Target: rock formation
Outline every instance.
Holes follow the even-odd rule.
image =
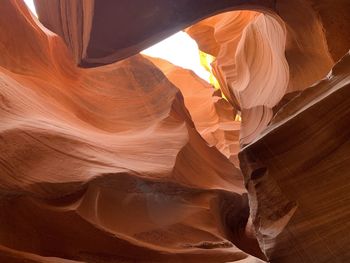
[[[349,229],[350,208],[349,195],[350,187],[349,180],[350,172],[348,159],[350,136],[348,126],[350,119],[348,107],[348,102],[350,87],[350,54],[347,54],[333,69],[326,79],[303,92],[278,112],[265,132],[255,141],[244,148],[240,154],[241,166],[249,193],[250,207],[254,224],[256,228],[260,245],[267,256],[277,262],[346,262],[350,257],[349,249],[350,243]]]
[[[178,87],[184,97],[184,103],[189,112],[192,119],[197,130],[210,146],[214,146],[238,167],[239,165],[238,161],[239,143],[240,122],[233,119],[237,112],[225,99],[223,99],[219,90],[215,91],[214,88],[191,71],[175,66],[168,62],[157,58],[147,57],[150,61],[154,63],[176,87]]]
[[[156,0],[135,2],[127,0],[78,0],[74,1],[68,0],[35,0],[39,16],[42,22],[50,29],[63,37],[68,46],[72,49],[76,62],[85,67],[110,63],[128,57],[137,53],[166,37],[208,16],[231,9],[259,8],[272,9],[274,0],[203,0],[199,1],[179,0]]]
[[[285,55],[284,57],[286,33],[284,28],[277,20],[270,16],[248,11],[242,11],[238,12],[229,12],[222,15],[215,16],[204,21],[189,29],[189,32],[196,32],[198,27],[202,27],[201,23],[207,26],[211,23],[211,27],[215,28],[213,36],[219,48],[213,67],[225,95],[231,103],[241,110],[243,119],[241,134],[241,140],[243,144],[247,144],[258,134],[265,128],[271,119],[273,114],[272,108],[279,102],[286,92],[289,79],[289,70]],[[198,35],[199,43],[202,37]]]
[[[225,262],[253,258],[237,247],[259,256],[258,244],[245,230],[249,209],[240,171],[214,147],[209,147],[195,129],[192,121],[184,105],[181,93],[155,66],[139,55],[109,66],[85,70],[77,68],[60,38],[43,28],[29,12],[21,1],[14,0],[1,3],[1,75],[1,194],[2,215],[0,219],[1,244],[4,248],[4,257],[22,257],[41,262],[40,256],[54,257],[87,262],[106,262],[112,261],[141,262]],[[36,259],[31,259],[31,254],[41,255]]]
[[[349,153],[350,91],[350,18],[348,1],[305,0],[287,1],[253,0],[245,1],[233,0],[178,1],[162,0],[147,1],[81,0],[35,0],[40,22],[30,12],[21,0],[0,1],[0,229],[0,262],[104,262],[239,262],[244,263],[273,262],[347,262],[350,258],[349,222],[350,216]],[[191,72],[158,59],[142,57],[138,52],[172,33],[189,26],[186,30],[197,42],[201,50],[214,56],[213,69],[222,90],[218,92]],[[236,113],[242,114],[242,124],[233,119]]]

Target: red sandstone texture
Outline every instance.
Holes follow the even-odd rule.
[[[0,1],[0,262],[209,262],[234,262],[247,263],[270,262],[304,263],[345,262],[350,261],[350,166],[349,162],[350,84],[350,18],[348,1],[253,1],[206,0],[195,2],[162,0],[148,1],[76,0],[35,0],[41,23],[30,12],[21,0]],[[193,72],[175,66],[165,61],[138,55],[141,50],[180,29],[185,29],[197,42],[201,50],[215,56],[212,67],[225,98],[209,84],[198,78]],[[242,115],[242,122],[234,121],[235,114]]]

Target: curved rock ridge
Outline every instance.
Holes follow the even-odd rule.
[[[271,10],[274,5],[274,0],[203,0],[199,1],[177,0],[154,0],[150,1],[106,0],[102,1],[88,0],[35,0],[38,14],[42,23],[57,34],[61,35],[74,54],[76,63],[84,67],[92,67],[112,63],[133,55],[171,35],[205,18],[230,9],[258,9]]]
[[[257,139],[243,149],[239,156],[249,195],[249,200],[252,219],[258,236],[260,246],[271,262],[345,262],[350,258],[350,241],[349,236],[344,234],[350,231],[348,220],[350,215],[349,190],[350,192],[349,175],[350,167],[348,159],[350,136],[348,126],[350,119],[349,105],[350,77],[350,54],[348,53],[333,69],[327,78],[310,88],[302,92],[283,107],[277,113],[268,129]]]
[[[240,42],[243,31],[252,20],[260,14],[258,12],[246,11],[233,11],[214,16],[207,19],[203,20],[188,28],[185,31],[198,43],[199,49],[215,57],[215,59],[212,63],[213,71],[219,81],[221,90],[222,90],[225,96],[235,107],[239,109],[239,104],[233,93],[233,90],[228,86],[235,78],[235,74],[229,74],[226,68],[230,69],[235,68],[235,56],[238,44]]]
[[[202,48],[201,39],[206,37],[202,27],[209,28],[213,28],[214,32],[212,36],[219,47],[219,50],[216,55],[216,59],[212,64],[214,73],[219,81],[225,95],[234,106],[242,111],[241,144],[247,144],[252,140],[267,126],[273,115],[272,108],[279,102],[286,92],[289,79],[289,68],[284,53],[285,49],[286,33],[283,23],[270,16],[248,11],[241,11],[237,12],[228,12],[203,21],[187,30],[192,36],[199,38],[199,47]],[[215,50],[206,50],[215,56]],[[200,36],[196,32],[198,27],[198,31],[203,33]]]
[[[214,146],[223,154],[232,161],[233,161],[236,167],[239,167],[238,158],[237,156],[240,148],[239,143],[240,122],[233,119],[236,114],[236,110],[221,96],[221,92],[203,80],[190,70],[184,69],[174,65],[162,59],[150,57],[146,57],[161,70],[170,81],[180,90],[184,97],[184,103],[189,112],[197,130],[210,146]]]
[[[269,123],[273,115],[273,110],[277,105],[281,106],[281,99],[286,93],[295,94],[305,89],[326,75],[334,63],[332,58],[333,52],[329,51],[327,35],[336,33],[325,31],[325,26],[329,26],[329,12],[325,11],[323,4],[313,5],[306,1],[283,2],[277,1],[275,7],[276,14],[272,13],[262,14],[250,11],[236,11],[220,14],[202,21],[186,30],[198,43],[201,50],[216,56],[216,60],[212,63],[213,70],[225,95],[237,109],[241,109],[242,113],[241,144],[245,145],[254,139]],[[343,47],[348,38],[346,33],[341,41]],[[343,25],[347,23],[349,16],[343,16]],[[327,19],[322,17],[327,15]],[[350,42],[346,42],[349,47]],[[344,54],[347,49],[343,49]]]
[[[116,2],[112,0],[99,1],[89,0],[79,0],[75,1],[65,0],[35,0],[37,11],[40,19],[47,27],[61,36],[72,50],[77,63],[90,67],[96,65],[107,64],[135,54],[166,37],[207,17],[230,10],[253,10],[281,17],[286,24],[287,31],[289,32],[287,42],[287,59],[300,62],[294,65],[296,69],[291,69],[291,78],[300,84],[290,88],[295,90],[308,87],[316,81],[308,78],[313,74],[317,80],[323,77],[330,69],[334,60],[336,61],[347,52],[350,42],[350,34],[348,30],[350,23],[350,17],[347,11],[350,7],[349,0],[338,0],[334,4],[326,0],[299,0],[293,1],[251,0],[247,1],[235,0],[206,0],[190,3],[186,0],[180,0],[175,2],[171,0],[154,0],[151,5],[145,1],[136,2],[123,0]],[[206,42],[212,42],[206,38]],[[124,25],[128,25],[127,30]]]
[[[9,0],[0,3],[0,134],[0,201],[1,205],[0,228],[0,258],[7,262],[147,262],[261,262],[257,257],[264,257],[248,222],[249,210],[247,197],[240,170],[214,147],[209,147],[196,130],[190,115],[185,107],[182,94],[154,65],[140,55],[135,56],[115,64],[92,69],[79,69],[60,38],[42,26],[20,0]]]
[[[268,0],[216,0],[190,1],[154,0],[150,1],[36,0],[39,18],[49,29],[45,28],[28,10],[22,0],[0,1],[0,262],[87,262],[92,263],[133,262],[207,263],[228,262],[256,263],[260,262],[285,263],[347,262],[350,257],[349,195],[350,109],[350,52],[335,64],[350,49],[350,4],[348,0],[329,1],[319,0],[272,1]],[[228,101],[218,97],[219,93],[190,72],[160,60],[146,58],[136,54],[151,44],[208,16],[235,9],[248,10],[223,13],[202,21],[186,30],[195,38],[202,50],[216,57],[213,70]],[[242,124],[232,121],[235,114],[242,114]],[[238,132],[240,137],[239,168],[237,164]]]
[[[350,43],[349,32],[344,32],[344,37],[339,37],[334,25],[345,26],[350,23],[350,17],[344,14],[343,19],[333,20],[329,19],[333,11],[338,9],[333,7],[326,10],[328,4],[323,1],[314,2],[312,1],[298,0],[293,2],[279,1],[270,2],[266,1],[246,2],[246,9],[260,10],[266,14],[249,11],[228,12],[204,20],[187,31],[198,41],[202,50],[217,57],[213,65],[213,69],[226,97],[237,109],[242,111],[241,144],[245,145],[256,138],[260,132],[265,129],[271,120],[274,113],[274,108],[281,106],[281,99],[286,93],[295,94],[299,91],[305,89],[326,75],[334,63],[333,58],[337,58],[341,52],[346,52],[346,48]],[[79,9],[74,6],[68,9],[87,13],[87,22],[93,21],[92,29],[88,34],[89,42],[92,52],[96,58],[86,58],[73,47],[72,49],[78,60],[87,66],[108,63],[138,50],[140,46],[146,47],[151,40],[166,34],[177,26],[172,23],[178,20],[169,19],[170,23],[162,24],[163,15],[168,15],[169,2],[163,1],[159,8],[163,10],[164,14],[157,16],[138,16],[148,22],[137,26],[138,30],[145,26],[154,25],[148,30],[142,30],[143,34],[137,34],[134,28],[123,35],[119,39],[115,39],[117,32],[124,32],[119,26],[117,13],[122,10],[109,2],[96,3],[93,9],[84,7],[78,1]],[[68,43],[72,42],[82,44],[85,32],[77,31],[67,13],[62,7],[67,4],[62,0],[56,0],[57,4],[43,0],[38,0],[39,16],[45,25],[64,37]],[[197,7],[196,18],[192,17],[192,23],[206,16],[201,8],[207,3],[206,12],[214,12],[242,8],[241,3],[234,1],[226,6],[225,1],[216,1],[214,5],[203,1]],[[193,7],[192,5],[184,7],[181,0],[172,6],[174,14],[181,18],[178,24],[183,26],[187,23],[191,24],[189,13]],[[69,28],[77,37],[69,37],[65,35],[56,15],[67,22],[63,24]],[[328,46],[332,43],[328,35],[336,35],[340,45],[329,50]],[[102,30],[104,24],[113,25],[114,34],[108,34],[112,29]],[[344,9],[350,5],[343,0],[337,4]],[[129,38],[134,42],[126,48],[120,46],[121,42],[125,45]],[[137,7],[127,3],[124,8],[134,7],[136,12]],[[85,17],[85,14],[78,16],[76,11],[73,17]],[[159,24],[163,25],[163,31],[159,32]],[[141,8],[146,14],[150,11],[146,8]],[[147,36],[148,40],[140,40]],[[111,12],[114,18],[109,18]],[[139,24],[135,20],[132,24]],[[124,16],[119,16],[128,21]],[[82,23],[80,19],[78,25]],[[153,24],[157,20],[158,24]]]
[[[0,259],[2,262],[19,263],[24,263],[22,262],[31,263],[83,263],[83,261],[68,260],[60,258],[54,257],[42,257],[35,254],[20,252],[16,250],[10,249],[8,247],[0,246]]]

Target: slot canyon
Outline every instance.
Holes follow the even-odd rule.
[[[23,0],[0,0],[0,262],[7,263],[248,263],[346,263],[350,261],[350,0],[38,0],[34,0],[37,16],[33,14]],[[212,58],[204,65],[214,81],[206,82],[191,70],[140,52],[180,31],[186,32],[196,43],[203,59]],[[182,52],[179,48],[168,52]]]

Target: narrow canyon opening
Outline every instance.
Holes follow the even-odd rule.
[[[0,262],[128,262],[213,263],[240,262],[248,263],[277,262],[342,262],[350,257],[350,238],[343,233],[349,232],[349,191],[350,113],[349,4],[346,0],[331,4],[324,0],[271,1],[267,0],[225,1],[154,0],[150,1],[110,0],[8,0],[0,2],[0,154]],[[34,11],[32,16],[25,3]]]

